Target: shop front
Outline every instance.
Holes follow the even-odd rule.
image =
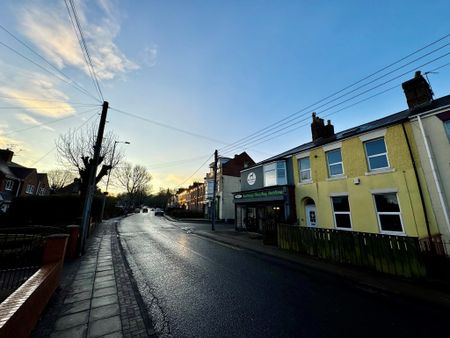
[[[236,229],[241,230],[258,232],[262,232],[264,226],[267,225],[269,226],[278,223],[288,223],[295,222],[296,216],[295,217],[294,190],[292,186],[276,186],[250,191],[243,191],[234,194]]]

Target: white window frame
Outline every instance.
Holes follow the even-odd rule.
[[[264,185],[264,187],[273,186],[277,185],[277,162],[272,162],[274,163],[270,163],[263,166]],[[273,171],[275,175],[275,183],[269,185],[267,182],[267,178],[266,174],[269,172],[271,172]]]
[[[389,160],[388,151],[384,136],[381,137],[365,141],[364,146],[366,157],[369,172],[382,171],[386,170],[391,168]],[[377,141],[379,140],[383,140],[385,147],[386,151],[384,153],[380,153],[375,155],[368,155],[367,149],[367,145],[368,143]],[[379,156],[384,156],[386,157],[387,165],[388,166],[384,167],[372,169],[370,163],[369,159],[377,157],[381,157]]]
[[[5,181],[5,190],[12,191],[14,186],[14,181],[9,179]]]
[[[450,120],[448,120],[444,122],[444,128],[448,138],[448,139],[450,143]]]
[[[376,192],[372,193],[373,201],[377,217],[380,233],[384,234],[393,235],[405,235],[404,225],[403,222],[402,215],[402,211],[399,200],[398,195],[396,191],[387,191],[383,192]],[[399,210],[398,212],[382,212],[384,211],[379,212],[377,208],[375,197],[375,195],[385,195],[388,194],[395,194]],[[401,231],[397,231],[383,230],[380,218],[380,215],[398,215],[400,219],[400,222],[402,230]]]
[[[298,166],[299,178],[299,182],[303,183],[306,182],[310,182],[312,181],[311,168],[311,161],[309,156],[305,156],[305,157],[298,158]],[[309,159],[309,167],[310,168],[301,170],[301,160],[306,159],[306,158]],[[302,177],[302,172],[308,172],[309,174],[309,178],[303,180]]]
[[[26,191],[24,191],[28,194],[33,194],[34,192],[34,185],[28,184],[26,188]]]
[[[328,176],[331,177],[338,177],[343,176],[345,172],[344,169],[343,159],[342,152],[341,148],[337,148],[325,152],[327,162],[328,170]],[[336,151],[339,150],[341,157],[341,161],[330,164],[328,157],[328,154]],[[332,175],[331,172],[331,166],[339,165],[340,163],[342,170],[343,171],[339,174]]]
[[[334,224],[336,229],[341,230],[345,230],[352,231],[353,227],[352,223],[351,210],[349,201],[348,196],[348,194],[332,194],[331,196],[330,194],[330,198],[333,214]],[[333,197],[347,197],[348,202],[349,206],[349,211],[335,211],[334,208]],[[349,215],[350,223],[350,228],[338,227],[337,224],[336,218],[336,214],[344,214]]]

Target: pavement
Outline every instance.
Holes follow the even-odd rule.
[[[61,285],[50,300],[46,310],[31,336],[38,337],[152,337],[157,335],[153,328],[153,323],[147,312],[117,235],[117,219],[98,224],[93,235],[88,239],[86,254],[79,259],[65,264]],[[175,225],[194,236],[199,236],[271,257],[300,270],[314,269],[335,275],[365,289],[372,289],[376,291],[440,305],[450,308],[450,288],[445,285],[440,289],[428,281],[414,281],[381,274],[355,267],[334,264],[315,258],[285,251],[273,246],[263,245],[261,234],[235,231],[234,225],[218,223],[214,233],[204,221],[178,220],[165,216]]]
[[[143,304],[127,263],[124,258],[116,232],[117,219],[99,224],[87,242],[86,254],[74,262],[66,263],[64,268],[61,285],[50,301],[46,311],[32,333],[32,337],[148,337],[155,336],[150,319]]]
[[[193,221],[189,219],[175,219],[166,215],[165,217],[173,222],[179,223],[182,228],[192,234],[204,237],[237,247],[275,258],[290,263],[299,269],[314,269],[335,275],[359,286],[363,288],[407,298],[412,298],[424,302],[436,304],[450,308],[450,282],[431,280],[414,280],[383,274],[358,267],[336,264],[313,257],[287,251],[274,246],[264,245],[262,241],[262,234],[236,231],[233,225],[219,223],[215,231],[210,230],[210,226],[202,226],[198,227],[194,225],[191,227],[184,225]],[[197,219],[193,223],[201,224],[201,220]],[[210,223],[204,220],[203,224]]]

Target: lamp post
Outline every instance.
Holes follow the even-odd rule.
[[[118,140],[114,141],[114,142],[112,154],[110,162],[110,168],[108,174],[107,182],[106,184],[103,202],[102,207],[101,216],[101,220],[103,220],[104,211],[106,202],[106,197],[108,194],[108,190],[110,178],[110,176],[112,169],[113,161],[115,153],[116,145],[120,143],[129,145],[131,143],[128,141],[116,141]]]

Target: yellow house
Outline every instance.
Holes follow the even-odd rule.
[[[442,102],[448,102],[448,97],[432,100],[431,89],[428,95],[416,97],[418,104],[403,111],[336,134],[329,120],[327,125],[313,113],[313,120],[311,127],[313,141],[285,152],[284,156],[291,156],[295,182],[295,199],[298,225],[303,226],[314,227],[425,238],[440,235],[423,170],[420,161],[410,117],[417,113],[416,106],[421,111],[426,111],[428,106],[436,107]],[[420,87],[415,93],[423,94]]]

